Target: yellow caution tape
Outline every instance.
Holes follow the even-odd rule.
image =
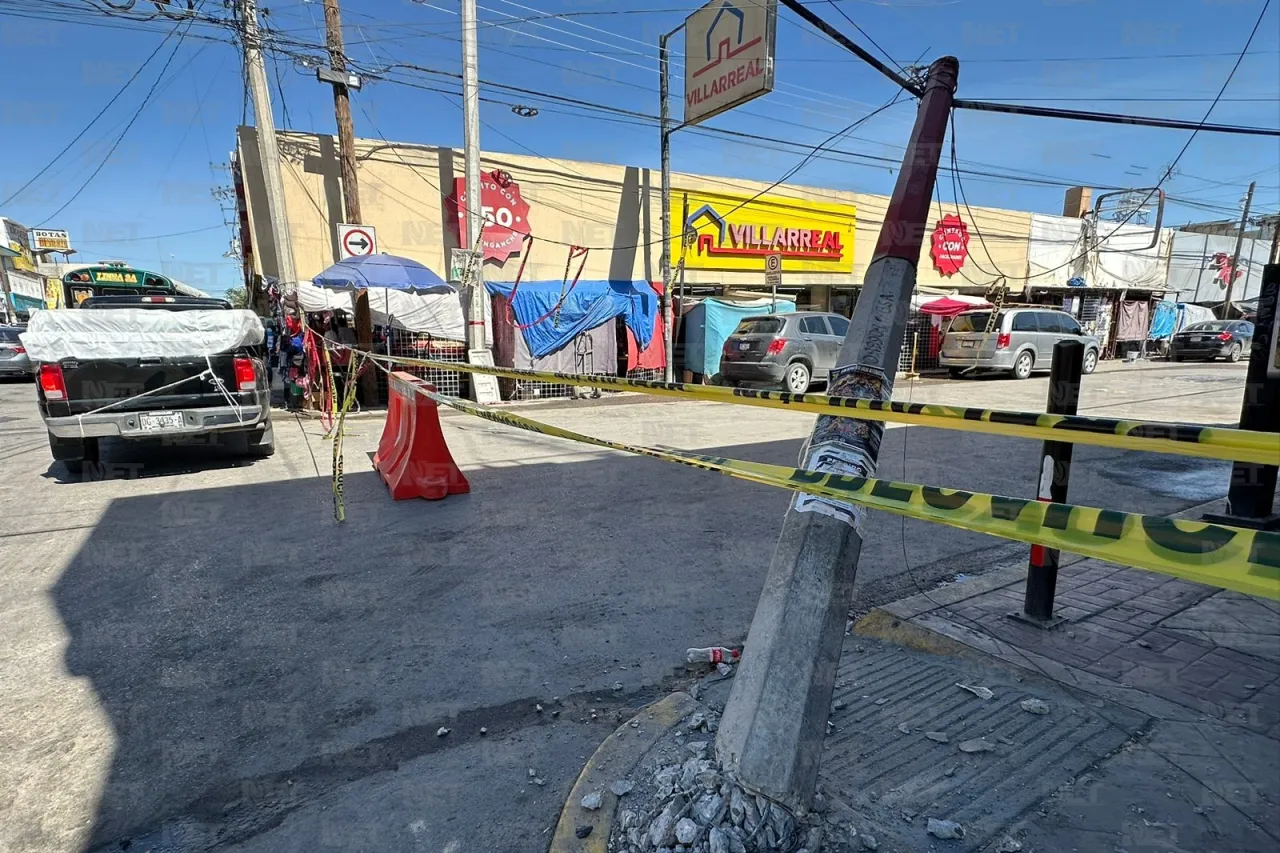
[[[606,389],[637,391],[655,395],[764,407],[998,435],[1272,465],[1280,464],[1280,434],[1245,430],[1139,420],[1124,420],[972,408],[924,403],[887,402],[869,399],[649,381],[610,376],[540,372],[513,368],[493,367],[366,353],[373,359],[406,365]]]
[[[817,472],[692,453],[674,449],[637,446],[601,439],[415,387],[416,391],[443,405],[501,424],[605,448],[672,461],[746,480],[992,535],[1072,552],[1252,595],[1280,599],[1280,534],[1065,504],[946,489],[910,483]]]

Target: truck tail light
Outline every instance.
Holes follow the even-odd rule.
[[[236,385],[239,391],[254,391],[257,386],[257,374],[255,365],[253,360],[249,358],[235,358],[233,362]]]
[[[1010,345],[1011,339],[1011,335],[1008,333],[1000,333],[997,338],[996,348],[1001,350],[1006,348]]]
[[[54,400],[61,401],[67,399],[65,380],[61,366],[57,364],[41,364],[39,371],[40,386],[47,400]]]
[[[766,351],[766,354],[771,355],[780,355],[788,342],[786,339],[778,338],[771,341]]]

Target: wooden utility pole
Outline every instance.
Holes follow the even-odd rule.
[[[353,124],[351,116],[348,85],[345,79],[346,65],[339,7],[337,0],[323,0],[326,31],[326,45],[329,53],[331,69],[334,73],[332,84],[338,134],[341,183],[343,191],[346,222],[350,224],[363,224],[357,182]]]
[[[338,135],[340,175],[343,195],[346,224],[364,224],[360,205],[353,126],[349,98],[350,79],[347,70],[338,0],[323,0],[326,31],[326,44],[330,59],[330,69],[321,78],[332,84]],[[368,289],[356,291],[353,297],[354,320],[358,347],[365,352],[373,350],[373,328]],[[360,400],[363,405],[371,407],[378,403],[378,391],[375,371],[367,368],[360,376]]]
[[[1254,193],[1256,186],[1256,182],[1251,182],[1245,198],[1230,269],[1227,276],[1225,298],[1221,310],[1220,319],[1228,319],[1232,298],[1234,281],[1237,276],[1244,237],[1244,233],[1248,224],[1248,218]]]

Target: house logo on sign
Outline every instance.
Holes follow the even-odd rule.
[[[714,0],[686,18],[685,124],[693,124],[772,90],[776,11],[776,0]]]

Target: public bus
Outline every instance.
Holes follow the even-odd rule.
[[[85,299],[96,296],[126,296],[143,295],[172,296],[183,295],[176,284],[169,278],[160,274],[127,266],[125,263],[108,261],[75,269],[62,275],[62,304],[68,308],[78,308]]]

